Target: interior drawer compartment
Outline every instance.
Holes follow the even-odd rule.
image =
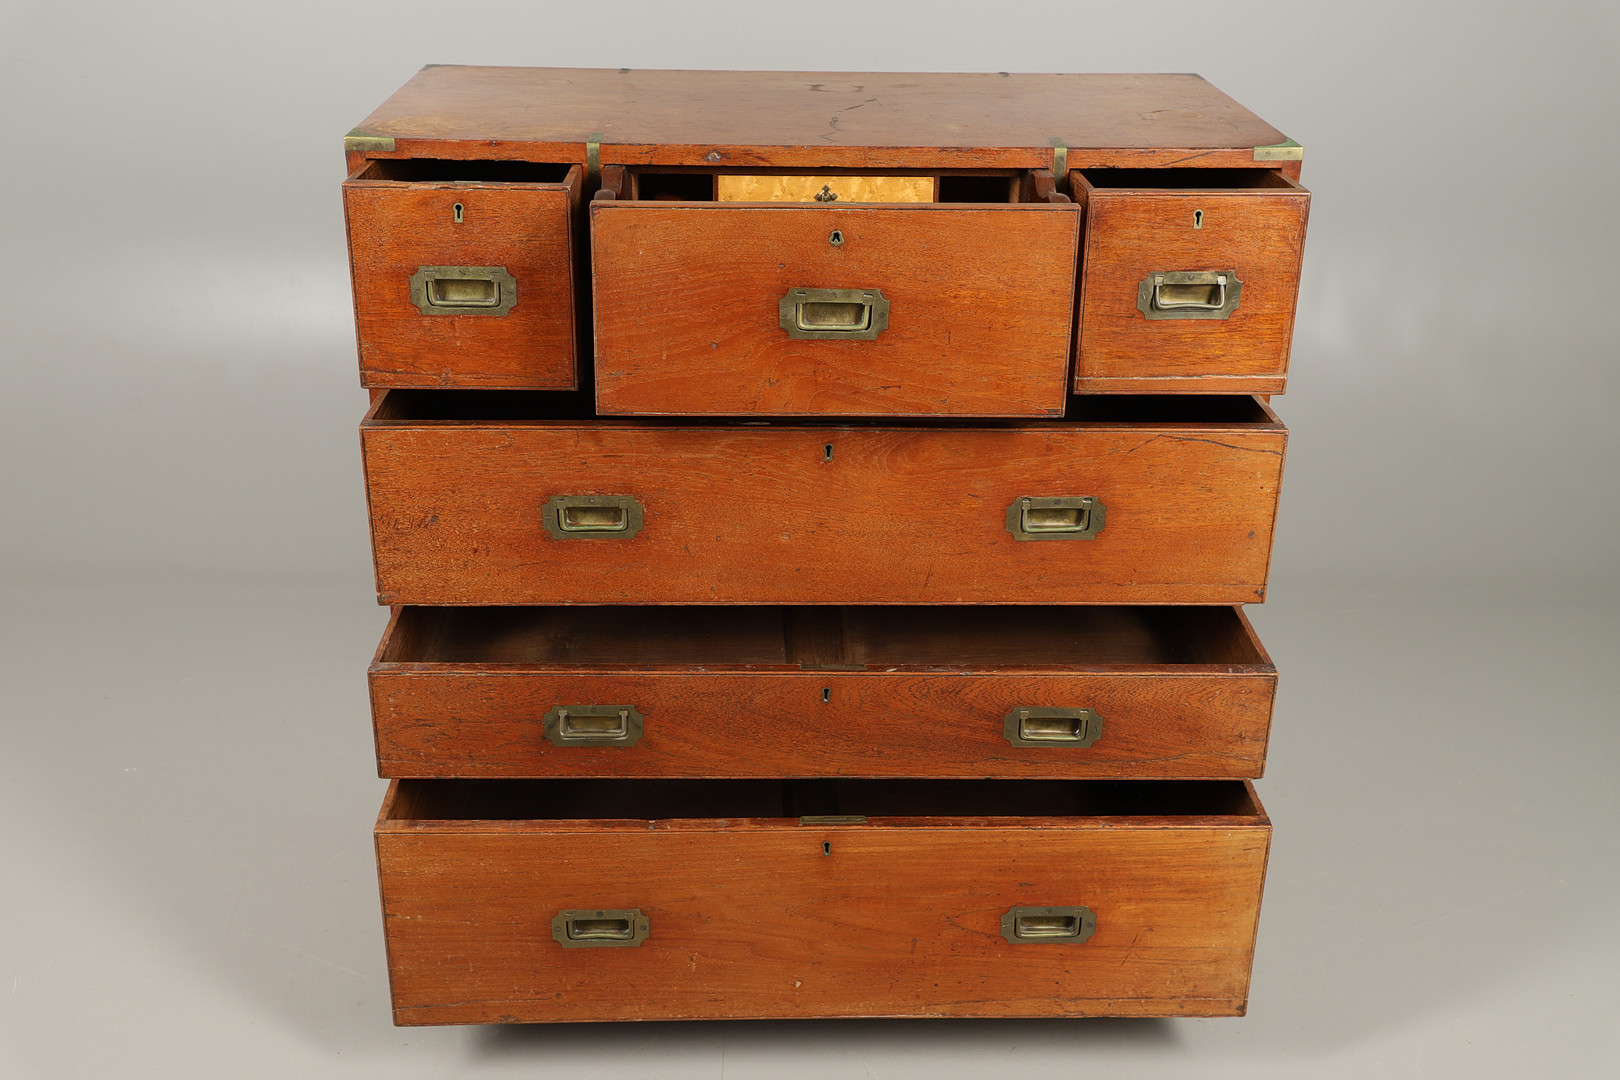
[[[561,395],[393,390],[375,402],[361,429],[379,599],[384,603],[441,605],[632,604],[1233,604],[1263,600],[1287,431],[1264,402],[1249,396],[1077,397],[1063,420],[1012,422],[710,422],[569,416],[583,407]]]
[[[1193,392],[1282,393],[1285,388],[1310,193],[1279,170],[1162,168],[1071,171],[1072,191],[1084,210],[1085,228],[1074,388],[1090,393]]]
[[[784,1017],[1234,1016],[1244,1012],[1270,835],[1269,818],[1244,781],[397,781],[391,786],[375,831],[395,1022],[417,1024]]]
[[[604,171],[604,188],[590,204],[597,406],[603,414],[700,415],[1051,416],[1063,413],[1071,345],[1080,213],[1066,195],[1052,191],[1049,173],[1038,187],[1029,173],[982,176],[820,174],[760,175]]]
[[[390,622],[369,673],[380,775],[392,777],[1009,777],[1242,778],[1262,774],[1277,673],[1240,609],[1189,607],[710,607],[399,608]]]
[[[366,161],[343,185],[362,383],[369,387],[488,387],[574,390],[578,385],[574,234],[578,223],[583,176],[581,167],[509,161],[401,159]]]

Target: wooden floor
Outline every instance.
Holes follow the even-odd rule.
[[[1611,961],[1620,951],[1613,764],[1620,756],[1611,703],[1620,696],[1620,607],[1596,598],[1508,603],[1423,594],[1393,598],[1291,584],[1251,617],[1284,672],[1270,778],[1256,785],[1277,822],[1248,1014],[1244,1020],[769,1022],[397,1029],[390,1022],[370,832],[384,783],[366,778],[371,755],[362,672],[385,620],[362,589],[197,579],[46,587],[9,582],[0,608],[0,913],[0,1077],[112,1076],[357,1077],[844,1078],[1212,1077],[1278,1078],[1602,1076],[1615,1074],[1620,1052],[1608,1036],[1620,999]]]

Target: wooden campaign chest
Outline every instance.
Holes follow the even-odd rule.
[[[1195,76],[825,74],[427,67],[348,136],[345,201],[362,383],[373,396],[360,430],[379,600],[393,611],[369,674],[379,774],[392,782],[374,834],[397,1024],[742,1017],[1228,1015],[1244,1012],[1271,826],[1250,782],[1263,772],[1277,674],[1241,608],[1264,599],[1287,434],[1268,401],[1284,389],[1308,207],[1297,145]]]

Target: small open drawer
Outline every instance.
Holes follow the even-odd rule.
[[[1074,197],[1084,208],[1085,230],[1074,386],[1079,393],[1209,392],[1281,393],[1285,388],[1310,193],[1280,171],[1264,169],[1078,169],[1069,175]]]
[[[1256,777],[1262,773],[1277,673],[1239,607],[954,608],[776,607],[433,608],[397,608],[369,672],[380,775],[394,777],[1120,777],[1153,778]]]
[[[375,831],[395,1023],[418,1024],[778,1017],[1236,1016],[1245,1009],[1271,822],[1247,782],[997,781],[401,781],[392,784]]]
[[[362,382],[367,387],[478,387],[572,389],[578,386],[574,240],[583,180],[581,167],[518,161],[368,160],[345,181],[344,191]]]
[[[866,175],[859,172],[768,174],[608,169],[591,208],[597,406],[602,413],[650,415],[825,415],[1010,417],[1062,415],[1067,384],[1079,225],[1077,208],[1046,173]]]

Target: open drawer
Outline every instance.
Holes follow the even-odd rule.
[[[485,387],[574,390],[578,384],[574,236],[583,180],[581,167],[520,162],[400,159],[367,161],[343,184],[362,382],[367,387]]]
[[[1277,673],[1240,609],[1187,607],[981,608],[761,607],[451,608],[397,608],[369,672],[380,775],[392,777],[1124,777],[1147,778],[1254,777],[1262,773]]]
[[[1080,213],[1046,173],[866,175],[858,172],[751,175],[608,168],[590,209],[597,407],[605,414],[698,415],[1052,416],[1063,412],[1071,341]]]
[[[1280,171],[1265,169],[1078,169],[1070,174],[1073,193],[1084,209],[1085,231],[1074,386],[1079,393],[1209,392],[1281,393],[1285,388],[1310,193]]]
[[[713,421],[589,416],[576,396],[510,392],[389,390],[374,404],[361,429],[379,599],[388,604],[477,605],[748,604],[1239,604],[1263,600],[1287,433],[1270,408],[1253,396],[1077,396],[1061,421]]]
[[[1237,1016],[1245,1009],[1271,822],[1246,781],[401,781],[391,786],[375,832],[395,1022],[405,1024],[791,1017]]]

